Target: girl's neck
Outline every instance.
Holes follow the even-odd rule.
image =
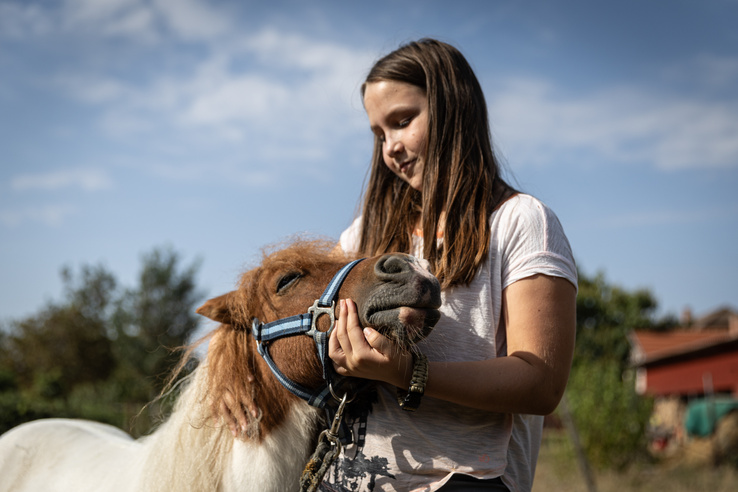
[[[436,238],[442,238],[444,234],[446,218],[446,214],[445,211],[442,211],[439,218],[437,231],[436,232]],[[414,236],[423,237],[423,229],[422,216],[420,216],[416,222],[413,231]]]

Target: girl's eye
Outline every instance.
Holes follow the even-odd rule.
[[[288,272],[279,278],[276,288],[276,292],[279,293],[292,285],[301,278],[303,274],[299,272]]]
[[[408,126],[410,124],[411,120],[409,117],[408,119],[402,120],[398,125],[399,128],[404,128]]]

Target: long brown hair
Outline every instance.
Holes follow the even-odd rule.
[[[498,162],[493,152],[484,93],[472,69],[462,54],[454,47],[434,39],[423,39],[404,45],[377,61],[370,71],[362,88],[362,96],[368,83],[389,80],[408,83],[424,89],[428,100],[429,122],[421,193],[394,174],[384,163],[381,140],[375,137],[371,169],[364,197],[360,250],[362,254],[373,255],[396,251],[411,252],[413,229],[420,218],[424,239],[424,254],[443,287],[470,283],[488,256],[490,237],[489,217],[496,206],[515,191],[500,177]],[[442,211],[445,215],[443,245],[437,244],[436,236]]]

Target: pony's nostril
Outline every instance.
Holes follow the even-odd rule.
[[[375,270],[378,276],[382,277],[403,274],[409,272],[411,268],[408,259],[405,255],[393,254],[389,254],[381,258],[375,265]]]

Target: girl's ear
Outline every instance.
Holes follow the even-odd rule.
[[[233,324],[233,319],[230,308],[231,304],[231,300],[235,293],[234,291],[228,293],[211,299],[207,301],[200,307],[196,311],[197,313],[217,322],[225,324]]]

